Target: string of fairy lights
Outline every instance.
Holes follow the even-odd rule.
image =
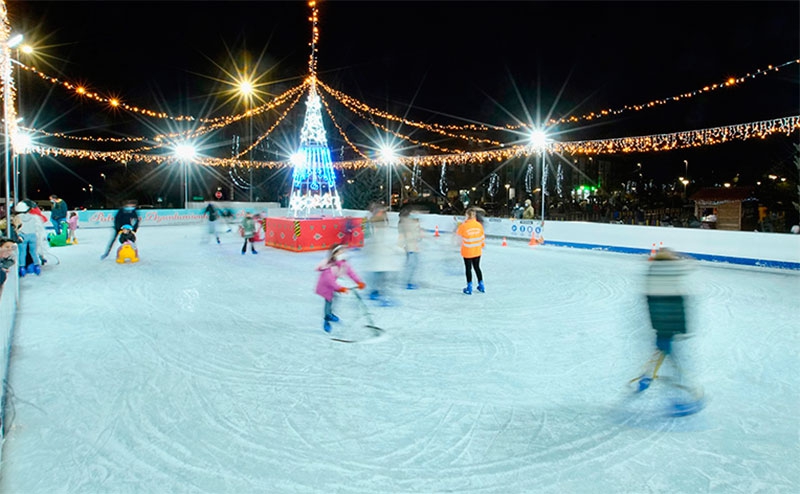
[[[9,119],[9,132],[13,137],[21,130],[48,138],[103,143],[155,143],[130,149],[103,151],[50,146],[35,142],[25,149],[13,152],[127,163],[133,161],[158,164],[177,160],[172,153],[148,154],[147,151],[162,151],[176,142],[188,142],[245,119],[252,119],[289,103],[270,127],[243,150],[228,158],[195,156],[193,163],[209,166],[269,168],[291,166],[288,158],[281,161],[244,161],[240,159],[254,149],[282,123],[304,95],[315,91],[320,97],[328,115],[339,134],[360,159],[338,162],[333,165],[342,168],[374,167],[378,164],[351,139],[337,121],[329,104],[315,88],[320,87],[345,109],[380,130],[416,147],[424,147],[441,153],[420,157],[398,157],[394,163],[418,166],[437,166],[497,162],[543,152],[588,155],[662,151],[719,144],[736,140],[763,139],[774,134],[790,134],[800,129],[800,116],[791,116],[770,120],[664,134],[579,141],[550,141],[545,149],[523,144],[506,143],[483,136],[468,135],[460,132],[515,131],[534,128],[532,124],[520,123],[497,126],[481,124],[451,125],[418,122],[377,109],[323,83],[317,77],[317,58],[319,38],[319,13],[316,0],[310,0],[312,33],[308,66],[310,76],[301,83],[259,106],[238,114],[210,118],[170,114],[126,103],[120,99],[91,90],[85,85],[65,81],[11,59],[11,52],[7,43],[11,30],[8,20],[5,1],[1,1],[3,21],[0,37],[3,48],[0,69],[3,75],[4,109]],[[12,63],[44,80],[57,85],[83,98],[142,116],[177,122],[200,123],[195,128],[158,134],[149,138],[142,136],[116,137],[92,137],[18,126],[14,102],[16,92],[12,75]],[[641,111],[725,88],[737,87],[754,78],[775,73],[800,61],[792,60],[778,65],[771,65],[740,77],[731,77],[695,90],[638,104],[551,119],[546,122],[548,126],[594,120],[633,111]],[[376,122],[375,117],[404,126],[429,132],[441,137],[495,148],[478,151],[466,151],[416,139],[407,134]]]

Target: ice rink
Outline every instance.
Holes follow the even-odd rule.
[[[667,417],[666,390],[659,384],[636,396],[627,385],[650,357],[654,339],[642,290],[648,257],[509,242],[489,238],[481,261],[488,293],[463,296],[463,265],[453,237],[425,235],[417,290],[393,289],[394,307],[380,307],[368,300],[368,314],[353,294],[338,296],[334,309],[342,318],[329,336],[322,329],[323,299],[315,294],[316,268],[325,252],[295,253],[260,246],[259,255],[240,254],[241,240],[233,233],[223,233],[221,245],[206,240],[204,226],[164,227],[143,225],[139,232],[140,262],[132,266],[99,259],[112,230],[78,229],[79,245],[50,248],[55,256],[40,275],[21,279],[21,301],[13,345],[0,492],[12,494],[65,493],[792,493],[800,492],[800,324],[800,273],[696,262],[690,276],[689,322],[693,336],[677,345],[691,380],[705,391],[706,406],[700,413],[682,418]],[[367,313],[386,334],[376,339],[349,345],[329,338],[366,336]],[[350,262],[362,276],[363,251],[350,251]]]

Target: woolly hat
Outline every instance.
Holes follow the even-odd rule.
[[[337,244],[331,248],[329,255],[329,258],[333,258],[338,256],[344,252],[345,250],[345,245],[341,244]]]
[[[18,203],[17,203],[14,209],[16,213],[25,213],[29,211],[30,210],[30,206],[24,202],[20,202]]]
[[[122,230],[132,230],[132,226],[127,224],[121,227]]]

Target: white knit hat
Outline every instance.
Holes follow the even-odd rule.
[[[14,211],[18,213],[25,213],[29,211],[30,210],[30,206],[24,202],[20,202],[15,205]]]

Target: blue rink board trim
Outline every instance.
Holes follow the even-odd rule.
[[[773,260],[736,257],[683,252],[682,254],[688,255],[697,260],[749,266],[795,270],[800,270],[800,262],[778,261]],[[545,244],[554,246],[593,250],[598,250],[629,254],[650,254],[650,249],[633,248],[593,244],[588,244],[564,242],[546,240]]]

